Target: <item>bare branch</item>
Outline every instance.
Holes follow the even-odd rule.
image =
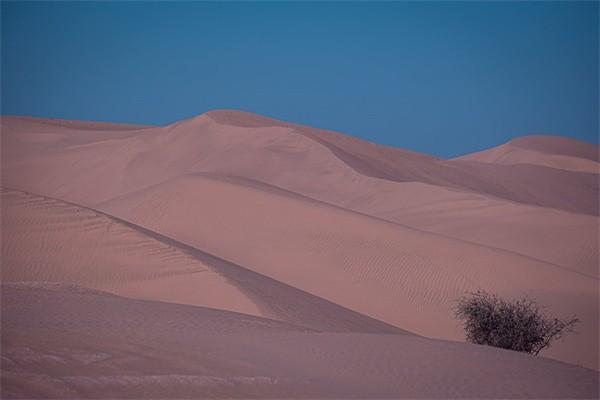
[[[503,299],[494,294],[490,294],[484,291],[477,291],[468,294],[459,299],[454,310],[455,314],[464,324],[467,340],[473,343],[493,346],[537,355],[567,333],[573,331],[575,326],[580,320],[575,317],[565,320],[547,317],[543,311],[543,308],[532,299],[527,297],[511,302]]]

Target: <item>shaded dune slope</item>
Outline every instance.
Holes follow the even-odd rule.
[[[417,153],[378,145],[335,132],[306,127],[238,111],[220,110],[207,113],[210,118],[222,124],[250,127],[287,127],[326,146],[338,157],[360,173],[374,177],[403,182],[420,182],[478,192],[513,201],[589,214],[598,215],[598,178],[593,174],[563,170],[549,169],[535,165],[481,165],[462,160],[446,161]],[[572,153],[590,156],[594,151],[598,152],[598,147],[584,143],[580,143]],[[537,145],[554,152],[562,146],[553,142],[547,146]],[[562,191],[570,194],[567,196],[555,196]],[[524,143],[533,142],[523,139]]]
[[[99,292],[61,285],[21,285],[2,286],[3,396],[17,398],[253,398],[512,398],[594,398],[598,396],[598,373],[551,360],[493,348],[426,339],[410,335],[394,335],[303,332],[288,324],[229,312],[181,305],[128,299]]]
[[[461,160],[446,161],[412,152],[380,146],[338,133],[291,124],[237,111],[213,111],[163,128],[128,131],[111,141],[103,140],[91,149],[81,139],[84,135],[65,132],[41,153],[26,135],[36,137],[29,126],[5,117],[3,124],[10,128],[3,135],[6,163],[9,173],[4,174],[8,186],[39,192],[53,191],[50,195],[90,205],[95,201],[102,201],[188,172],[224,172],[256,175],[248,177],[274,184],[293,184],[297,187],[288,189],[308,194],[301,189],[311,175],[332,175],[343,178],[352,173],[348,169],[363,175],[399,182],[420,182],[479,193],[512,201],[598,216],[598,181],[597,174],[564,170],[536,165],[503,165]],[[68,186],[55,177],[64,169],[74,165],[81,168],[81,179],[76,179],[77,185]],[[100,196],[82,177],[91,175],[102,180],[106,189]],[[308,175],[296,174],[292,183],[292,170],[309,171]],[[143,177],[140,170],[148,164],[154,165]],[[280,164],[288,176],[273,173]],[[113,182],[102,178],[109,174],[121,177]],[[108,166],[102,164],[107,158],[112,159]],[[25,164],[29,171],[20,172]],[[21,157],[12,159],[19,152]],[[28,155],[37,157],[28,160]]]
[[[44,282],[63,282],[103,290],[130,297],[204,306],[275,318],[293,323],[303,327],[323,331],[408,333],[403,330],[362,315],[193,248],[143,228],[102,213],[57,200],[18,191],[2,189],[2,258],[3,282],[39,281]]]

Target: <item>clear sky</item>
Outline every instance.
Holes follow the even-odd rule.
[[[336,130],[377,142],[450,157],[497,145],[513,137],[535,133],[567,135],[598,143],[598,2],[445,2],[323,3],[111,2],[20,3],[2,2],[2,114],[154,124],[166,124],[218,108],[240,109],[299,123]]]

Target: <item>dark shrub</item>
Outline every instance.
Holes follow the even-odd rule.
[[[527,297],[512,302],[500,298],[496,295],[487,293],[483,290],[468,294],[459,300],[455,312],[456,316],[463,321],[468,341],[477,344],[483,344],[537,355],[542,350],[550,346],[551,342],[560,338],[566,333],[572,331],[579,319],[574,317],[566,320],[548,317],[544,314],[543,309],[534,301]]]

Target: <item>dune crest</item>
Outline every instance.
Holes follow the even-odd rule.
[[[374,144],[342,134],[283,122],[243,112],[224,110],[205,114],[161,128],[152,128],[121,132],[115,131],[101,139],[95,131],[62,130],[63,138],[52,141],[52,146],[37,147],[27,135],[33,128],[17,118],[3,117],[3,125],[9,128],[3,134],[4,179],[7,186],[40,193],[46,193],[82,204],[91,205],[189,172],[214,172],[235,174],[277,185],[304,194],[317,194],[324,189],[311,190],[309,182],[315,180],[325,182],[335,180],[353,186],[353,175],[382,179],[393,182],[421,182],[521,203],[554,208],[598,216],[598,180],[596,174],[548,168],[537,165],[501,165],[462,160],[445,161],[417,153]],[[75,180],[63,171],[77,164],[82,174]],[[90,175],[102,182],[105,189],[101,192],[88,184]],[[107,180],[106,176],[119,176],[118,180]],[[68,176],[72,179],[64,183],[60,177]],[[43,119],[35,123],[44,126]],[[55,126],[45,127],[55,132]],[[109,164],[102,162],[111,159]]]
[[[367,334],[463,340],[463,334],[451,311],[454,300],[468,291],[484,289],[510,298],[530,294],[559,316],[575,314],[582,320],[577,333],[545,353],[548,357],[598,370],[598,146],[557,137],[537,136],[520,138],[495,148],[451,160],[380,145],[347,135],[234,110],[216,110],[162,127],[156,127],[21,117],[2,117],[2,185],[12,188],[2,191],[2,236],[3,282],[57,282],[100,290],[133,299],[217,309],[274,320],[300,330],[352,334]]]
[[[527,164],[543,166],[571,171],[586,172],[600,174],[599,153],[599,146],[563,137],[539,135],[532,135],[515,139],[507,143],[494,148],[457,158],[457,160],[466,160],[505,165]]]
[[[232,310],[253,315],[262,315],[256,305],[238,289],[208,265],[200,262],[184,252],[127,227],[111,218],[93,211],[52,199],[11,190],[2,189],[2,282],[59,282],[103,290],[130,297],[150,299]]]
[[[589,274],[597,275],[598,243],[597,216],[586,214],[598,207],[598,181],[594,174],[566,171],[534,165],[499,165],[461,160],[442,161],[429,156],[374,144],[338,133],[306,127],[238,111],[218,110],[164,127],[121,131],[109,124],[93,123],[97,130],[64,129],[44,119],[2,118],[2,176],[4,185],[95,207],[119,197],[192,173],[214,173],[243,177],[268,184],[348,209],[416,228],[518,253]],[[499,179],[495,171],[497,166],[503,171]],[[547,207],[555,204],[560,210]]]
[[[563,314],[577,313],[586,321],[579,339],[567,342],[548,353],[561,359],[596,365],[597,359],[588,350],[597,346],[597,278],[531,258],[401,226],[332,206],[241,178],[194,174],[170,181],[104,204],[101,208],[110,214],[118,216],[287,284],[375,318],[426,336],[461,339],[462,333],[451,311],[453,301],[469,290],[485,289],[509,296],[532,294],[554,311]]]
[[[351,332],[410,333],[401,329],[365,316],[236,265],[156,233],[103,213],[53,199],[17,191],[3,189],[1,193],[3,219],[2,224],[3,283],[42,284],[46,282],[78,285],[133,298],[207,307],[272,318],[293,323],[300,327],[322,331]]]

